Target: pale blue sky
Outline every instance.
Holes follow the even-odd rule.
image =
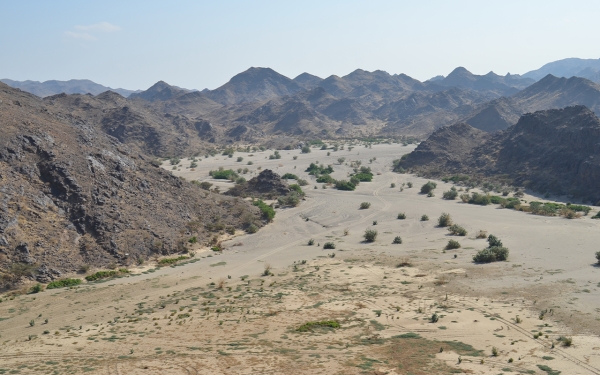
[[[305,71],[323,77],[335,74],[342,76],[358,68],[407,74],[422,81],[439,74],[447,75],[454,67],[462,66],[479,75],[492,70],[500,74],[520,73],[539,68],[544,63],[568,57],[600,58],[600,0],[544,1],[540,0],[468,1],[433,0],[409,1],[325,1],[224,1],[135,1],[0,0],[0,78],[40,80],[86,78],[108,86],[142,90],[160,80],[182,87],[200,89],[218,87],[234,75],[252,66],[270,67],[291,78]]]

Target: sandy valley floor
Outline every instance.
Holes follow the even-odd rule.
[[[600,269],[594,265],[600,239],[600,220],[589,219],[597,210],[580,219],[536,216],[491,205],[483,207],[440,199],[443,192],[452,186],[438,181],[435,198],[417,194],[425,179],[390,172],[392,161],[414,148],[395,144],[330,152],[315,149],[309,154],[281,150],[281,160],[266,159],[273,151],[202,158],[193,172],[187,159],[177,174],[189,179],[209,180],[225,190],[231,183],[211,181],[207,171],[218,168],[249,168],[248,179],[257,173],[258,166],[282,174],[289,172],[309,181],[306,200],[298,207],[278,210],[274,222],[253,235],[241,234],[226,242],[223,253],[198,252],[190,263],[168,267],[144,266],[127,277],[65,289],[56,289],[12,298],[0,296],[0,374],[358,374],[600,374]],[[334,164],[334,178],[345,178],[351,169],[345,164],[357,159],[377,173],[372,183],[361,183],[354,193],[322,188],[304,171],[311,162]],[[509,261],[475,266],[471,256],[487,242],[474,236],[481,229],[498,236],[510,250]],[[435,227],[441,212],[450,213],[454,221],[469,230],[467,237],[451,237],[444,228]],[[374,243],[362,243],[362,235],[368,227],[380,233]],[[450,237],[460,241],[461,249],[443,250]],[[340,327],[303,326],[309,322],[338,322]],[[573,346],[565,347],[559,337],[572,337]],[[323,250],[324,242],[335,242],[336,250]],[[359,210],[360,202],[371,202],[370,209]],[[403,183],[412,182],[415,187],[399,191]],[[402,236],[403,244],[391,244],[395,236]],[[267,265],[271,267],[272,276],[262,276]],[[399,212],[406,212],[407,220],[396,219]],[[346,157],[344,165],[337,165],[339,157]],[[419,220],[425,213],[431,220]],[[312,237],[316,245],[306,245]]]

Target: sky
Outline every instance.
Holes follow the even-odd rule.
[[[333,74],[343,76],[357,69],[386,71],[392,74],[404,73],[422,81],[437,75],[446,75],[460,65],[475,73],[522,74],[552,61],[570,57],[600,58],[600,1],[508,0],[442,0],[296,1],[224,0],[202,1],[104,0],[100,1],[36,0],[0,0],[0,78],[43,81],[48,80],[89,79],[112,88],[145,89],[160,80],[189,89],[217,88],[235,75],[251,67],[269,67],[291,78],[305,71],[325,78]]]

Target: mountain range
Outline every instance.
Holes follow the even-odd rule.
[[[33,94],[40,97],[44,97],[54,95],[61,93],[72,94],[84,94],[88,93],[93,95],[97,95],[109,90],[116,92],[125,97],[142,90],[130,90],[119,88],[114,89],[94,82],[86,79],[74,79],[66,81],[51,80],[42,82],[36,81],[16,81],[8,79],[0,79],[0,81],[10,86]]]

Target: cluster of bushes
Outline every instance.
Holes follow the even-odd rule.
[[[370,167],[363,166],[359,168],[354,168],[354,172],[356,172],[350,177],[354,178],[360,182],[371,182],[373,178],[373,174],[370,168]]]
[[[326,328],[340,328],[340,325],[338,321],[334,320],[329,320],[331,321],[308,322],[302,325],[298,328],[295,330],[298,332],[305,332],[312,331],[313,328],[319,328],[317,327]]]
[[[215,179],[224,179],[233,180],[238,177],[237,173],[234,171],[230,169],[225,170],[221,167],[217,170],[213,170],[209,171],[209,175]]]
[[[304,171],[309,173],[309,175],[313,175],[318,176],[324,174],[330,174],[334,172],[334,171],[331,165],[330,165],[326,167],[322,164],[319,165],[314,163],[311,163],[307,169]]]
[[[456,183],[468,181],[470,177],[466,175],[453,175],[455,176],[451,176],[442,178],[442,181],[448,183],[446,182],[451,182]]]
[[[269,222],[272,221],[275,215],[275,210],[269,205],[268,205],[263,201],[259,199],[259,200],[254,201],[254,206],[256,206],[261,210],[263,217],[269,221]]]
[[[270,155],[269,158],[271,160],[277,159],[281,159],[281,155],[280,155],[279,151],[274,151],[274,154]]]
[[[477,263],[487,263],[499,261],[506,261],[509,254],[509,250],[505,247],[502,246],[502,242],[496,237],[490,233],[487,240],[489,246],[486,248],[477,252],[473,257],[473,261]]]
[[[94,281],[107,278],[121,276],[124,274],[126,274],[130,272],[126,268],[122,268],[118,270],[99,271],[91,275],[86,276],[85,279],[88,281]]]
[[[82,280],[80,279],[66,278],[64,279],[56,280],[49,283],[46,288],[51,289],[67,287],[75,286],[81,284]]]

